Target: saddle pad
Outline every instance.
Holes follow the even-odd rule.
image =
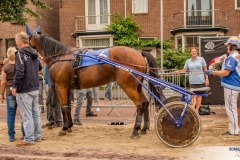
[[[79,66],[81,67],[85,67],[99,64],[103,64],[103,62],[98,62],[98,60],[96,60],[90,57],[87,57],[83,56],[81,61],[79,62]],[[91,51],[87,51],[82,54],[91,55],[93,55],[98,56],[99,54],[103,55],[101,54],[105,55],[104,58],[106,55],[106,58],[109,58],[109,50],[108,48],[106,49],[102,49]]]

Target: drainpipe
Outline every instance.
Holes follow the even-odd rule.
[[[160,47],[161,51],[161,56],[160,54],[161,58],[161,73],[163,70],[163,2],[162,1],[164,0],[160,0],[160,18],[161,16],[160,25],[160,35],[161,33],[160,37],[161,41]]]
[[[126,18],[126,0],[124,0],[124,12]]]

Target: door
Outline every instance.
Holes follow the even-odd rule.
[[[212,0],[186,0],[186,18],[187,26],[192,25],[190,26],[208,25],[212,25]]]
[[[109,5],[110,1],[108,0],[86,0],[86,30],[89,31],[103,31],[106,25],[110,23],[110,15],[109,17],[110,3]]]

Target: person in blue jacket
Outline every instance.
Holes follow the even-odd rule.
[[[47,116],[48,124],[47,122],[46,126],[58,127],[62,127],[62,119],[61,108],[59,100],[56,92],[55,87],[52,82],[50,78],[48,66],[45,63],[44,65],[44,77],[46,86],[47,94],[46,102]]]
[[[228,117],[229,122],[228,131],[225,132],[221,135],[233,135],[238,136],[239,133],[238,122],[237,101],[238,95],[240,92],[240,64],[238,60],[236,59],[236,55],[238,55],[238,51],[240,48],[240,42],[239,38],[235,37],[230,37],[225,44],[227,48],[229,56],[225,59],[222,65],[222,70],[220,71],[207,70],[205,73],[208,75],[213,76],[221,76],[221,85],[223,86],[224,90],[224,96],[226,112]]]

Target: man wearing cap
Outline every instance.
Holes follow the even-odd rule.
[[[209,70],[205,71],[206,74],[212,76],[221,76],[221,85],[223,86],[224,90],[224,96],[226,112],[229,120],[229,124],[228,131],[222,134],[223,135],[233,135],[238,136],[238,122],[237,101],[238,95],[240,92],[240,65],[237,60],[236,57],[240,48],[240,42],[239,38],[235,37],[230,37],[225,44],[227,48],[229,56],[225,59],[222,65],[222,69],[221,71],[217,71]]]

